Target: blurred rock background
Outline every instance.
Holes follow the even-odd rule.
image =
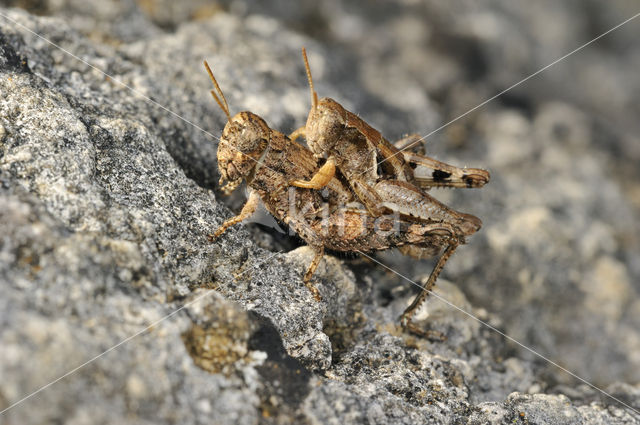
[[[298,278],[310,258],[305,248],[291,251],[299,241],[261,224],[234,229],[220,241],[209,245],[205,236],[242,204],[242,196],[226,199],[216,194],[215,140],[201,130],[158,107],[27,31],[24,25],[217,137],[225,118],[207,94],[210,84],[201,64],[204,58],[212,65],[233,111],[249,109],[263,116],[271,126],[287,133],[303,124],[310,104],[299,48],[306,45],[318,94],[335,98],[394,140],[407,133],[430,133],[640,11],[633,1],[496,1],[482,2],[356,1],[298,2],[100,1],[0,1],[0,75],[1,284],[0,408],[7,406],[210,289],[217,290],[200,302],[1,416],[0,423],[200,422],[237,423],[505,422],[525,416],[531,423],[635,423],[631,413],[538,357],[432,299],[430,323],[450,336],[447,343],[435,344],[404,336],[395,328],[398,316],[417,288],[364,259],[328,259],[318,274],[326,302],[315,305]],[[442,161],[490,169],[493,179],[483,190],[434,190],[434,195],[455,208],[481,217],[485,227],[449,261],[437,293],[489,321],[507,334],[638,409],[640,389],[640,120],[640,53],[640,17],[428,137],[425,150]],[[376,257],[415,281],[430,273],[433,261],[415,262],[391,251]]]

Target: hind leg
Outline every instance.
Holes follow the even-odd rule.
[[[304,276],[303,281],[314,297],[318,301],[322,300],[321,296],[318,290],[315,286],[311,281],[311,278],[321,261],[324,255],[324,247],[314,247],[315,255]]]
[[[434,159],[427,156],[404,151],[403,154],[406,161],[414,166],[414,173],[416,182],[419,186],[427,189],[433,187],[479,188],[488,183],[490,176],[489,172],[485,170],[473,168],[460,168]],[[422,171],[420,168],[427,169]]]
[[[394,147],[400,151],[409,150],[416,152],[423,155],[427,152],[425,152],[424,144],[422,143],[423,139],[419,134],[415,133],[413,134],[407,135],[400,139],[394,142]]]
[[[404,329],[415,334],[422,336],[429,339],[444,340],[447,338],[441,333],[436,331],[421,329],[412,322],[412,318],[429,296],[435,285],[437,279],[444,266],[457,247],[457,243],[448,246],[437,262],[427,281],[420,292],[416,297],[411,304],[403,313],[401,317],[401,324]]]

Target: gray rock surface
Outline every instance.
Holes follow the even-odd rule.
[[[326,257],[316,274],[323,301],[316,303],[300,280],[312,253],[293,238],[263,225],[237,226],[212,244],[206,236],[242,204],[241,197],[225,199],[216,191],[215,145],[225,120],[207,92],[211,85],[201,63],[204,58],[212,65],[233,112],[248,109],[264,117],[271,126],[288,133],[304,122],[309,100],[298,48],[307,46],[319,95],[335,97],[393,139],[407,132],[428,133],[637,12],[632,2],[576,3],[495,1],[483,8],[467,2],[382,2],[363,9],[357,1],[307,3],[234,1],[217,5],[191,0],[180,8],[161,0],[138,2],[1,2],[29,10],[0,8],[0,49],[0,411],[121,342],[127,341],[0,415],[0,423],[155,423],[433,423],[640,424],[639,416],[436,298],[428,306],[429,324],[449,337],[440,344],[402,334],[396,319],[416,291],[410,283],[364,259]],[[434,195],[456,208],[479,215],[486,225],[452,258],[437,286],[438,295],[602,388],[635,409],[640,409],[640,233],[640,162],[638,111],[638,23],[632,23],[430,137],[427,152],[450,162],[491,169],[493,181],[481,191],[437,191]],[[433,262],[414,262],[391,251],[375,257],[418,282],[428,274]],[[27,28],[77,56],[71,57]]]

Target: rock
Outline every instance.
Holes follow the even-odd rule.
[[[394,139],[403,133],[434,129],[593,36],[586,21],[611,28],[626,11],[620,2],[603,19],[571,13],[575,5],[544,4],[558,16],[549,33],[541,5],[528,21],[524,12],[502,1],[481,12],[458,4],[379,3],[366,10],[350,1],[295,7],[276,1],[254,5],[240,1],[219,8],[194,0],[177,9],[167,2],[78,3],[38,2],[38,10],[0,9],[0,324],[0,416],[9,423],[355,423],[640,423],[631,410],[551,366],[496,332],[502,331],[595,384],[629,406],[640,410],[638,281],[638,204],[629,195],[637,192],[634,114],[632,66],[639,53],[622,30],[609,42],[624,66],[615,66],[602,48],[582,55],[578,65],[587,70],[569,84],[576,89],[573,97],[556,96],[571,73],[565,70],[546,84],[524,85],[435,136],[427,151],[452,162],[490,168],[493,182],[481,191],[434,192],[441,200],[482,217],[485,227],[454,255],[419,322],[449,336],[446,342],[431,342],[401,332],[397,319],[416,291],[412,284],[362,259],[325,257],[314,279],[324,300],[316,302],[300,279],[312,252],[264,223],[233,227],[212,244],[206,237],[243,202],[241,195],[227,201],[217,191],[216,140],[226,120],[208,94],[210,85],[201,60],[210,62],[234,112],[249,109],[264,117],[271,126],[287,133],[303,123],[310,103],[299,48],[307,45],[318,93],[338,99]],[[415,262],[389,251],[375,257],[420,284],[434,262]],[[616,76],[595,92],[611,94],[602,105],[588,89],[605,74]],[[71,56],[25,29],[30,29],[78,57]],[[543,41],[560,40],[550,53]],[[615,119],[612,128],[598,114]]]

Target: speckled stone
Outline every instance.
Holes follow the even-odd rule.
[[[115,3],[39,2],[38,16],[19,9],[0,8],[0,12],[107,73],[108,77],[0,16],[0,410],[130,337],[136,336],[0,416],[0,423],[267,424],[447,423],[634,424],[640,419],[607,397],[576,381],[457,309],[434,298],[422,314],[431,328],[445,333],[449,340],[438,343],[407,335],[398,327],[398,318],[417,290],[410,283],[362,258],[326,256],[314,278],[324,300],[317,303],[300,280],[312,252],[266,220],[232,228],[212,244],[206,236],[242,205],[242,193],[226,200],[217,191],[216,140],[226,120],[209,95],[210,83],[201,62],[209,60],[234,112],[247,109],[262,115],[272,127],[288,133],[303,123],[310,103],[299,48],[308,47],[318,93],[336,98],[394,139],[405,133],[430,131],[596,35],[590,27],[608,29],[629,12],[622,1],[613,2],[604,14],[554,2],[523,8],[504,0],[481,10],[464,2],[378,3],[364,11],[358,2],[303,3],[294,8],[287,2],[223,2],[215,7],[193,0],[177,11],[160,1]],[[632,33],[622,29],[605,44],[591,49],[548,76],[521,87],[430,138],[426,151],[452,163],[490,168],[493,181],[481,191],[434,191],[434,195],[456,208],[482,217],[485,227],[450,260],[435,290],[441,297],[599,385],[624,402],[640,410],[640,335],[638,203],[631,195],[638,192],[637,105],[633,95],[640,83],[630,70],[640,55]],[[416,282],[423,282],[434,262],[415,262],[390,251],[376,257]]]

